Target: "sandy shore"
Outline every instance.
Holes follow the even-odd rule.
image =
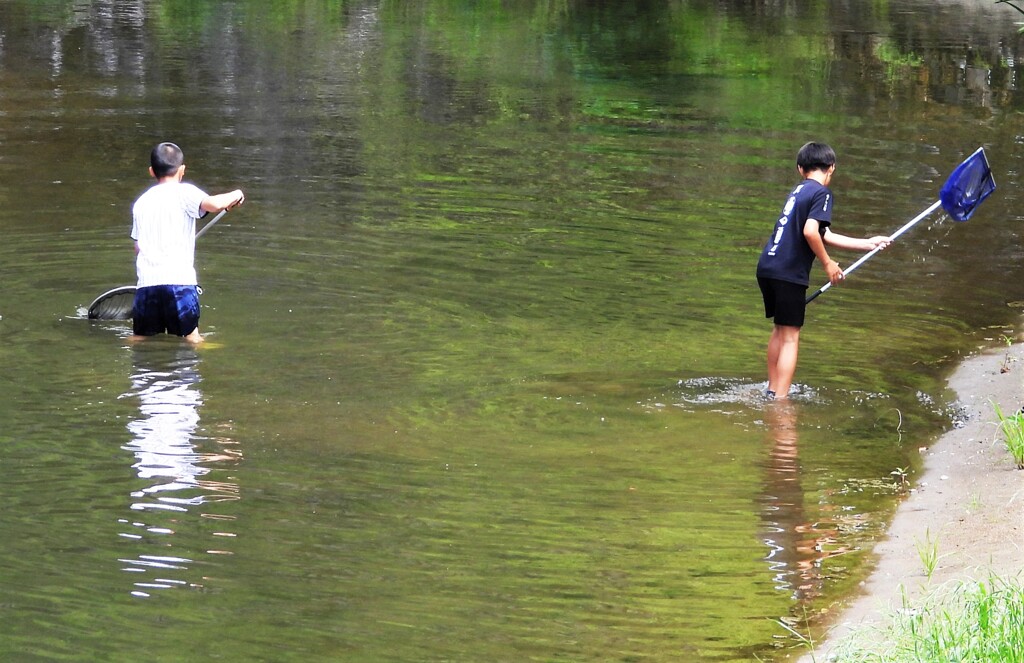
[[[827,639],[800,662],[826,661],[840,639],[853,629],[886,623],[890,613],[901,605],[904,591],[912,600],[939,586],[964,580],[983,579],[991,572],[1012,577],[1024,571],[1024,471],[1017,469],[1000,436],[992,403],[998,403],[1004,413],[1013,413],[1024,405],[1024,344],[976,355],[962,363],[948,381],[968,417],[965,426],[950,431],[924,452],[925,471],[909,497],[899,507],[886,539],[876,545],[877,567],[862,587],[863,593],[848,600]],[[929,580],[918,547],[927,540],[935,542],[941,559]],[[1000,372],[1008,356],[1008,372]]]

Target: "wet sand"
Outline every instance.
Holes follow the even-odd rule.
[[[948,380],[966,417],[966,424],[947,433],[924,451],[924,471],[907,499],[899,507],[886,538],[876,545],[877,567],[862,587],[862,593],[837,606],[839,618],[814,653],[803,656],[801,662],[826,661],[840,640],[854,629],[887,624],[890,614],[902,605],[904,592],[911,602],[929,590],[967,580],[983,580],[991,573],[1014,577],[1024,569],[1024,471],[1018,469],[999,432],[993,403],[998,403],[1005,415],[1017,411],[1024,404],[1024,343],[979,354],[964,361]],[[928,541],[934,542],[941,559],[929,580],[918,548]],[[1000,372],[1008,355],[1007,372]]]

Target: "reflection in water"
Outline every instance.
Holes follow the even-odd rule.
[[[41,555],[34,576],[66,578],[4,599],[4,632],[72,650],[25,658],[132,660],[125,641],[113,652],[84,628],[86,610],[105,619],[107,633],[129,625],[140,642],[182,638],[175,623],[118,615],[127,587],[163,600],[190,595],[131,586],[207,584],[221,562],[239,582],[217,615],[243,604],[254,633],[233,658],[259,660],[265,641],[312,659],[402,659],[459,659],[483,643],[480,659],[674,658],[654,651],[688,645],[710,659],[752,659],[777,629],[762,617],[801,609],[787,601],[804,584],[833,598],[849,589],[813,522],[851,538],[833,490],[847,477],[904,464],[907,449],[878,434],[860,444],[839,412],[870,420],[879,406],[842,389],[888,394],[931,434],[944,424],[912,392],[940,390],[947,364],[1015,315],[1003,303],[1024,298],[1020,242],[1006,241],[1024,221],[1017,180],[1024,171],[1024,94],[1015,74],[1024,39],[988,2],[591,2],[281,1],[3,0],[0,4],[0,259],[9,270],[2,307],[9,378],[4,440],[35,470],[49,469],[52,440],[90,433],[91,418],[117,422],[115,433],[60,457],[48,478],[85,486],[109,480],[121,508],[81,535],[120,579],[113,590],[64,571],[67,555]],[[843,137],[842,215],[871,234],[890,230],[928,204],[949,169],[980,144],[990,145],[1008,184],[968,226],[947,221],[948,243],[921,226],[824,304],[819,338],[842,337],[803,378],[824,397],[800,398],[798,427],[774,436],[755,426],[765,407],[745,394],[759,386],[763,319],[750,307],[750,246],[762,242],[763,216],[790,177],[789,154],[808,134]],[[86,357],[123,351],[105,337],[80,337],[49,319],[131,276],[122,245],[124,203],[145,180],[138,164],[139,136],[156,130],[203,151],[193,173],[203,181],[258,181],[264,202],[240,212],[203,247],[232,356],[217,358],[244,392],[215,381],[208,349],[191,369],[176,364],[175,343],[137,347],[137,386],[92,379]],[[41,524],[30,516],[46,492],[4,459],[5,540],[66,551],[65,519]],[[238,501],[235,444],[215,439],[216,406],[225,402],[260,442],[300,441],[288,454],[256,454],[246,438],[246,488],[271,497]],[[282,573],[241,583],[248,566],[208,551],[235,550],[260,521],[274,528],[259,553]],[[638,601],[620,603],[629,563],[650,551],[680,557],[636,585]],[[671,417],[633,417],[634,395],[655,395]],[[193,648],[212,650],[236,624],[211,621]],[[672,388],[677,375],[728,375],[710,387]],[[79,379],[127,397],[116,405],[77,388]],[[752,481],[735,479],[732,451],[742,472],[753,454],[765,462]],[[864,495],[867,517],[886,517],[891,498]],[[809,454],[811,441],[828,435],[845,454]],[[637,529],[676,514],[703,526]],[[50,347],[66,348],[52,369],[29,372]],[[807,421],[812,411],[834,425],[812,437]],[[179,419],[156,409],[160,399],[175,400]],[[306,498],[320,510],[300,517],[293,507]],[[774,576],[781,588],[763,602],[761,588]],[[865,555],[849,555],[852,574],[864,571]],[[125,462],[108,468],[103,443]],[[44,612],[41,601],[77,609]]]
[[[797,412],[799,405],[791,400],[768,402],[765,407],[765,419],[771,438],[771,449],[765,469],[765,483],[763,517],[766,522],[767,535],[764,540],[769,549],[767,559],[777,589],[791,591],[795,599],[804,601],[820,594],[824,578],[821,569],[822,562],[831,557],[848,552],[849,548],[838,543],[838,523],[824,521],[808,522],[804,506],[804,494],[801,484],[801,468],[799,463]]]
[[[122,397],[139,399],[139,416],[127,424],[133,439],[123,447],[135,455],[133,467],[141,484],[131,495],[133,516],[119,521],[127,528],[120,536],[143,543],[138,556],[122,559],[125,571],[140,576],[134,583],[134,595],[147,598],[154,589],[167,589],[178,586],[202,587],[204,579],[185,580],[186,571],[198,562],[199,555],[232,554],[223,544],[203,545],[204,551],[197,553],[186,530],[210,531],[196,519],[221,522],[210,533],[224,541],[235,537],[224,525],[234,519],[230,514],[212,512],[210,505],[239,499],[238,485],[230,480],[215,480],[211,478],[236,465],[242,455],[229,437],[208,437],[198,434],[202,394],[200,390],[199,355],[195,348],[176,344],[172,350],[158,341],[133,347],[134,367],[131,390]]]

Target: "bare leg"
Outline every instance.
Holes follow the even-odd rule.
[[[204,340],[199,331],[198,325],[193,331],[184,337],[185,340],[191,343],[196,344],[200,343]]]
[[[796,371],[798,354],[800,327],[780,325],[775,325],[768,346],[767,356],[768,382],[768,390],[775,393],[777,399],[783,399],[787,397]]]

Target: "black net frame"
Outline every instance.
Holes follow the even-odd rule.
[[[93,301],[88,310],[88,318],[96,320],[128,320],[133,318],[133,309],[136,286],[120,286],[102,294]]]

